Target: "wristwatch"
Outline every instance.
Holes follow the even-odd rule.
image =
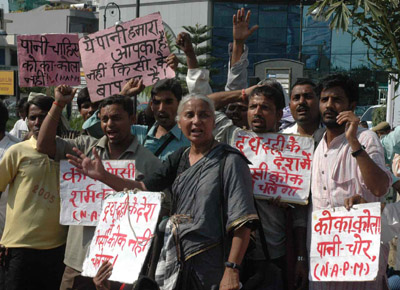
[[[351,152],[351,155],[354,157],[356,157],[363,152],[366,148],[365,146],[361,145],[361,148],[353,152]]]
[[[238,264],[227,261],[226,263],[225,261],[225,266],[229,268],[236,269],[240,271],[241,270],[241,266]]]

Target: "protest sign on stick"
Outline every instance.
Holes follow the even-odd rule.
[[[143,79],[144,84],[148,86],[153,84],[159,80],[166,78],[171,78],[175,76],[174,71],[166,65],[166,59],[170,53],[162,23],[161,17],[159,13],[152,14],[138,18],[86,36],[79,40],[80,51],[82,58],[82,63],[86,78],[90,95],[92,101],[97,101],[110,96],[114,94],[118,94],[129,79],[134,78]]]
[[[243,153],[251,162],[249,166],[252,175],[253,189],[256,198],[275,198],[280,196],[282,201],[303,204],[307,204],[310,187],[311,166],[314,148],[314,140],[310,137],[294,135],[278,134],[271,133],[259,134],[250,131],[242,130],[236,134],[234,141],[235,147]]]
[[[100,216],[102,203],[105,197],[109,194],[114,192],[113,190],[101,182],[79,173],[73,165],[69,164],[65,159],[60,162],[60,195],[61,201],[60,224],[67,225],[82,225],[93,226],[97,225]],[[102,160],[103,164],[106,170],[111,173],[127,179],[135,180],[135,164],[134,160]]]
[[[96,228],[95,233],[83,265],[83,276],[94,277],[104,261],[108,261],[113,264],[113,269],[112,274],[109,280],[132,284],[138,277],[141,270],[152,241],[161,206],[161,201],[162,193],[156,192],[139,192],[135,193],[131,191],[126,193],[117,193],[106,198],[103,204],[100,220]]]
[[[19,68],[19,85],[22,87],[44,87],[55,86],[61,84],[72,85],[76,85],[80,84],[80,62],[78,38],[78,34],[44,34],[40,35],[21,35],[17,36],[17,49]]]
[[[312,281],[373,281],[377,276],[379,265],[380,239],[381,226],[380,203],[368,203],[354,206],[356,208],[348,211],[343,207],[339,207],[332,209],[319,210],[312,213],[312,232],[310,256],[310,276]]]

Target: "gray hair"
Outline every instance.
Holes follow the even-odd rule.
[[[182,113],[183,109],[186,104],[187,103],[192,100],[201,100],[207,104],[209,108],[212,112],[215,119],[215,107],[213,101],[205,95],[199,94],[189,94],[185,96],[184,96],[180,102],[178,107],[177,112],[176,121],[179,121],[180,115]]]

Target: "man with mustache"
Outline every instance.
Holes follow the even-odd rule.
[[[343,206],[345,199],[355,194],[359,195],[369,202],[379,201],[379,197],[384,196],[391,184],[391,176],[385,165],[383,149],[378,138],[374,132],[359,127],[359,118],[355,116],[354,112],[358,99],[358,87],[348,76],[338,74],[328,76],[320,82],[316,90],[317,94],[320,98],[320,110],[322,121],[326,127],[326,131],[314,154],[312,169],[312,182],[311,186],[313,210],[318,210]],[[386,289],[387,279],[385,273],[387,263],[381,260],[378,275],[375,281],[365,282],[318,282],[310,283],[310,289]],[[386,259],[387,255],[381,249],[380,259]]]
[[[6,151],[0,162],[0,191],[4,191],[9,184],[5,227],[1,238],[0,257],[0,289],[38,289],[51,290],[59,287],[64,268],[63,262],[67,232],[68,228],[59,224],[60,207],[59,182],[59,163],[50,159],[44,154],[37,152],[37,137],[42,128],[42,124],[50,109],[54,99],[47,96],[35,96],[25,105],[28,130],[32,133],[30,139],[12,146]],[[56,124],[53,131],[60,133]]]
[[[291,90],[289,107],[292,115],[296,123],[292,126],[283,130],[282,133],[292,134],[309,135],[313,135],[316,130],[320,127],[319,100],[314,90],[316,86],[311,80],[307,79],[299,79],[293,86]]]

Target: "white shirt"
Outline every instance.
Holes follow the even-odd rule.
[[[27,126],[26,121],[22,119],[19,119],[14,125],[13,129],[10,131],[10,135],[16,137],[21,140],[24,139],[25,135],[27,134],[29,130]]]

